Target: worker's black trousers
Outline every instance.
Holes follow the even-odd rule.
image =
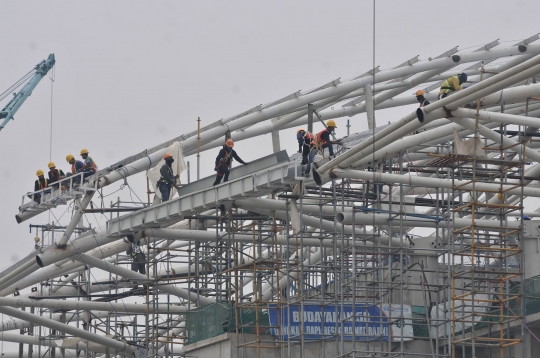
[[[145,255],[141,253],[138,253],[133,259],[133,261],[131,265],[131,270],[135,272],[138,272],[144,275],[146,274],[146,270],[145,268],[146,264]]]
[[[218,169],[218,174],[217,172],[215,183],[214,181],[213,185],[218,185],[221,181],[223,177],[225,177],[224,178],[223,182],[227,182],[229,177],[230,171],[226,166],[219,166]]]

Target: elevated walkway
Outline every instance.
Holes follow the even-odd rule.
[[[286,188],[303,180],[300,172],[296,163],[290,163],[286,151],[282,151],[249,163],[249,165],[235,168],[231,171],[228,182],[213,186],[215,175],[207,177],[182,187],[179,191],[179,197],[108,221],[107,226],[107,234],[111,236],[118,236],[149,229],[167,226],[181,220],[183,216],[192,215],[197,212],[216,207],[221,203],[246,197],[256,197],[269,194],[273,191]]]
[[[22,196],[21,205],[19,208],[19,213],[15,216],[18,223],[20,223],[50,209],[62,205],[66,205],[69,201],[82,196],[88,191],[96,191],[97,187],[91,187],[86,183],[82,185],[78,184],[83,181],[83,177],[84,173],[80,173],[63,179],[50,185],[45,189],[28,193]]]

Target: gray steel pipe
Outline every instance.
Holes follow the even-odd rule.
[[[124,352],[130,355],[136,356],[138,352],[138,348],[119,341],[96,334],[62,323],[37,315],[10,307],[0,306],[0,313],[19,318],[34,323],[34,324],[46,327],[90,341],[110,348],[119,352]]]

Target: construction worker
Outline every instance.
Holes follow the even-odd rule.
[[[76,175],[82,172],[83,172],[84,164],[82,161],[76,160],[72,154],[68,154],[66,157],[66,161],[70,164],[71,164],[71,175]],[[79,182],[79,177],[78,177],[74,180],[75,184]]]
[[[91,175],[97,172],[97,166],[94,160],[88,155],[89,151],[85,148],[83,148],[80,152],[81,157],[82,155],[84,165],[83,170],[84,171],[90,173],[89,175]]]
[[[38,178],[35,182],[34,190],[35,192],[43,190],[43,194],[47,194],[50,193],[50,189],[48,190],[44,190],[48,188],[49,183],[48,179],[45,178],[43,170],[39,169],[38,171],[37,169],[36,175]],[[38,204],[40,204],[42,195],[40,194],[42,193],[35,193],[33,196],[33,200]]]
[[[305,172],[306,177],[310,173],[311,165],[317,152],[320,151],[324,158],[324,149],[328,147],[329,157],[330,160],[334,155],[333,148],[333,144],[341,144],[341,141],[331,141],[330,136],[334,131],[336,127],[336,124],[334,120],[330,120],[326,122],[328,127],[318,133],[317,134],[312,142],[312,146],[309,155],[309,157]]]
[[[160,168],[160,172],[161,176],[157,183],[159,190],[160,190],[162,202],[168,201],[170,199],[170,195],[172,187],[179,189],[179,187],[176,183],[176,179],[178,179],[180,175],[173,175],[172,163],[175,161],[173,157],[170,153],[166,153],[163,158],[165,160],[165,164]]]
[[[439,94],[438,99],[444,98],[452,93],[463,89],[462,84],[467,81],[467,74],[461,72],[460,74],[452,76],[445,80],[443,84],[440,89],[440,93]]]
[[[60,169],[56,169],[55,164],[54,162],[49,162],[48,165],[49,171],[48,173],[49,181],[51,184],[65,178],[65,176],[64,172]],[[58,185],[56,185],[55,188],[58,188]]]
[[[424,97],[425,93],[424,90],[420,89],[421,90],[417,90],[415,94],[417,101],[420,103],[419,108],[424,107],[430,104],[431,102]]]
[[[311,142],[313,141],[314,135],[311,133],[306,132],[303,128],[301,128],[297,130],[297,139],[299,146],[299,148],[298,153],[302,153],[302,160],[301,164],[304,165],[308,163],[308,157],[311,147]]]
[[[140,241],[135,241],[134,235],[126,235],[131,245],[128,248],[126,252],[127,255],[131,256],[132,260],[131,271],[138,272],[144,275],[146,274],[145,265],[146,267],[146,257],[142,250],[140,245]]]
[[[214,169],[217,173],[216,179],[213,185],[218,185],[221,181],[224,175],[223,182],[227,182],[230,173],[230,169],[232,162],[233,158],[244,165],[248,165],[248,163],[243,161],[237,154],[233,149],[234,143],[232,139],[228,139],[216,158],[215,165]]]

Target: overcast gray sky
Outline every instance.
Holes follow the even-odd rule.
[[[1,1],[0,92],[6,89],[50,53],[55,53],[57,59],[55,88],[51,97],[51,81],[45,77],[17,114],[0,134],[0,225],[2,229],[0,257],[0,269],[31,252],[34,235],[28,232],[28,224],[44,224],[54,219],[45,213],[19,225],[14,218],[23,193],[32,191],[37,168],[45,169],[49,158],[49,136],[52,104],[53,137],[52,158],[61,169],[68,170],[64,155],[71,153],[76,155],[85,146],[101,168],[125,157],[196,128],[197,115],[201,117],[204,125],[302,89],[309,89],[339,77],[348,78],[372,68],[373,14],[372,1],[129,1]],[[504,41],[516,41],[538,33],[539,1],[388,1],[377,1],[376,18],[376,64],[384,68],[395,66],[417,55],[422,58],[433,57],[457,45],[462,49],[482,45],[498,38]],[[240,156],[248,161],[269,153],[271,142],[268,136],[238,143],[236,148]],[[203,154],[202,176],[212,175],[215,150]],[[128,180],[138,196],[144,200],[144,177],[140,175]],[[398,119],[406,113],[386,111],[376,116],[379,124]],[[293,152],[295,145],[293,129],[282,133],[282,146]],[[352,117],[352,132],[365,129],[365,116]],[[118,196],[130,200],[129,190],[125,189],[104,199],[106,204]],[[338,119],[338,134],[345,134],[345,119]],[[65,206],[54,211],[56,217],[63,214]],[[67,224],[67,213],[61,223]]]

